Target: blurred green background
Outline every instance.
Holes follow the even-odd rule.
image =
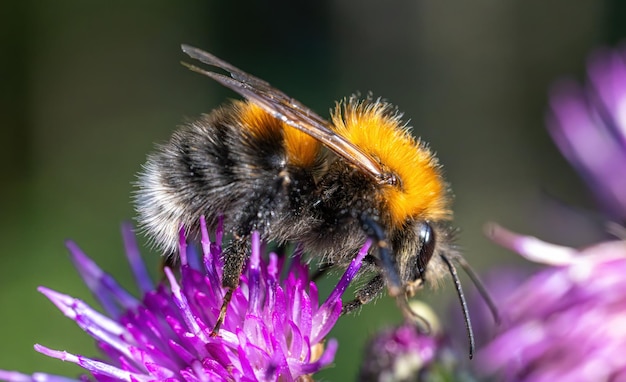
[[[0,116],[1,120],[0,159],[2,182],[0,204],[0,368],[75,374],[78,369],[35,353],[32,343],[94,356],[93,342],[35,291],[40,284],[93,301],[71,266],[63,242],[70,237],[132,291],[132,282],[123,256],[119,225],[134,215],[130,199],[134,177],[154,143],[165,141],[180,122],[208,111],[234,94],[181,66],[181,42],[201,47],[264,79],[326,116],[334,101],[358,90],[385,97],[402,109],[416,131],[437,152],[455,193],[456,222],[463,232],[459,240],[468,260],[481,271],[496,265],[523,264],[516,256],[488,242],[481,233],[485,222],[496,221],[516,230],[564,244],[582,245],[600,237],[599,228],[582,217],[593,205],[582,182],[554,147],[544,127],[548,87],[563,74],[583,79],[586,56],[595,47],[620,42],[626,31],[621,25],[626,9],[618,0],[476,1],[274,1],[99,2],[73,0],[5,2],[0,20],[1,56]],[[370,333],[401,318],[391,299],[364,308],[359,316],[343,318],[332,334],[340,343],[335,367],[320,374],[320,378],[333,381],[355,379],[362,345]],[[456,298],[451,285],[428,297],[445,315],[447,303]],[[561,207],[561,201],[581,207],[582,215]],[[148,263],[156,271],[157,255],[145,250]]]

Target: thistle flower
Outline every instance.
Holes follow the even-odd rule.
[[[369,246],[368,242],[351,264],[325,302],[319,305],[317,286],[308,279],[308,268],[300,260],[301,251],[296,251],[286,277],[281,279],[285,260],[271,253],[268,264],[261,259],[261,245],[258,234],[253,234],[250,260],[230,303],[226,317],[217,337],[212,337],[211,332],[220,308],[225,290],[221,287],[222,265],[220,260],[222,231],[216,232],[216,242],[211,243],[203,218],[202,223],[201,259],[186,245],[184,234],[180,235],[180,281],[168,267],[165,271],[169,284],[154,286],[141,259],[131,228],[126,225],[123,230],[127,256],[143,298],[138,300],[117,284],[111,276],[105,273],[71,241],[68,246],[73,260],[86,284],[99,301],[106,313],[100,313],[82,301],[44,287],[38,289],[82,329],[96,340],[102,359],[93,359],[35,344],[35,349],[45,355],[77,364],[90,373],[95,381],[109,381],[290,381],[304,379],[332,363],[338,346],[335,340],[329,340],[324,348],[324,339],[342,312],[341,296],[358,271]],[[74,379],[40,373],[26,375],[16,372],[0,371],[0,380],[15,381],[79,381],[92,380],[85,376]]]
[[[619,51],[601,50],[591,57],[589,64],[589,81],[585,88],[570,80],[562,81],[555,86],[551,95],[551,112],[548,118],[548,127],[557,145],[565,156],[585,179],[599,202],[611,218],[626,222],[626,49]]]
[[[397,326],[384,329],[376,333],[366,344],[364,357],[361,364],[359,380],[385,382],[432,381],[465,380],[460,376],[465,372],[461,367],[459,355],[452,347],[447,339],[446,334],[442,332],[438,318],[429,306],[422,302],[412,301],[410,305],[413,310],[428,321],[431,329],[429,333],[423,333],[415,323],[408,320]]]
[[[532,237],[521,236],[494,225],[490,233],[493,240],[531,260],[551,266],[532,277],[520,286],[500,305],[503,316],[501,331],[479,354],[485,371],[503,374],[507,381],[611,381],[624,380],[626,376],[626,296],[626,241],[616,241],[604,242],[581,250],[549,244]]]
[[[415,380],[416,376],[430,365],[434,359],[438,346],[438,341],[436,337],[420,332],[416,326],[410,323],[405,323],[400,326],[379,332],[368,342],[364,359],[362,363],[359,379],[369,381],[406,381]]]

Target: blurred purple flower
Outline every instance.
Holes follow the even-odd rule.
[[[359,379],[365,381],[416,381],[418,375],[426,370],[434,360],[439,347],[439,339],[433,335],[421,333],[415,324],[407,322],[398,327],[392,328],[378,332],[366,345],[365,356],[362,362]]]
[[[202,259],[187,245],[181,233],[180,248],[181,263],[179,282],[169,268],[164,269],[170,286],[159,285],[155,288],[141,258],[130,226],[123,228],[127,256],[143,298],[139,301],[107,275],[72,242],[67,243],[72,258],[84,281],[102,305],[106,314],[99,313],[82,301],[43,287],[38,289],[82,329],[95,339],[103,357],[97,360],[36,345],[34,349],[48,356],[77,364],[89,372],[96,381],[291,381],[304,378],[331,364],[338,346],[335,340],[329,340],[324,351],[324,339],[340,316],[342,307],[341,296],[359,269],[369,244],[363,248],[324,303],[319,306],[317,286],[308,278],[308,267],[300,262],[300,251],[295,252],[285,280],[280,278],[285,262],[272,253],[267,264],[261,258],[261,243],[257,234],[253,235],[250,261],[230,304],[218,337],[211,337],[211,332],[220,308],[225,291],[221,286],[222,266],[220,258],[222,233],[216,232],[216,243],[211,243],[203,219],[202,224]],[[16,372],[0,371],[0,381],[90,381],[85,375],[75,379],[40,373],[27,375]]]
[[[564,155],[586,180],[589,186],[604,209],[611,217],[623,222],[626,220],[626,49],[612,51],[608,50],[597,51],[591,58],[588,66],[589,82],[585,88],[570,80],[564,80],[555,86],[551,95],[551,112],[548,118],[548,125],[553,138]]]
[[[493,240],[530,260],[551,266],[530,278],[513,292],[500,306],[504,316],[500,332],[480,353],[481,366],[488,372],[502,374],[507,381],[611,381],[626,380],[626,274],[626,241],[609,241],[580,250],[549,244],[532,237],[518,235],[494,225],[489,232]]]
[[[450,339],[448,333],[443,332],[438,317],[426,303],[415,300],[410,303],[411,308],[427,321],[430,327],[430,332],[426,333],[420,330],[418,325],[408,319],[400,325],[381,330],[370,338],[365,347],[364,357],[362,359],[358,381],[393,382],[444,381],[471,381],[475,380],[468,367],[466,350],[460,350]]]

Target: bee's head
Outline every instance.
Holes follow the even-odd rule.
[[[401,231],[391,236],[391,251],[386,252],[381,248],[380,254],[384,257],[394,257],[386,262],[384,258],[380,259],[386,274],[389,292],[397,301],[406,316],[414,319],[428,330],[429,324],[408,306],[407,299],[412,296],[426,285],[434,286],[448,274],[452,277],[463,312],[470,342],[470,359],[473,355],[474,341],[467,305],[456,270],[452,262],[459,264],[470,277],[489,306],[497,323],[498,314],[494,304],[477,276],[462,256],[451,245],[453,232],[447,225],[425,220],[413,220],[406,223]]]
[[[406,293],[410,297],[414,295],[418,290],[422,288],[426,280],[426,275],[429,264],[434,255],[438,238],[430,223],[426,221],[421,221],[416,223],[412,226],[410,235],[412,243],[404,251],[400,250],[399,255],[408,249],[409,253],[405,253],[397,258],[399,261],[397,265],[401,280]]]
[[[449,273],[448,268],[442,260],[441,256],[445,254],[456,256],[456,252],[451,246],[451,231],[448,227],[426,220],[413,220],[406,223],[402,230],[391,238],[391,242],[395,259],[395,265],[402,291],[410,298],[425,285],[436,286],[445,275]]]

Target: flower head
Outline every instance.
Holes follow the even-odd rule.
[[[482,351],[483,366],[489,371],[505,374],[506,380],[519,381],[594,381],[623,380],[626,376],[626,296],[626,241],[605,242],[580,250],[549,244],[532,237],[521,236],[495,226],[490,233],[495,241],[519,253],[528,259],[551,266],[533,276],[520,286],[500,305],[503,315],[501,331]]]
[[[390,382],[417,381],[437,381],[468,380],[469,374],[465,360],[466,353],[457,348],[448,335],[442,331],[441,324],[437,316],[427,304],[419,301],[411,301],[410,306],[415,312],[428,321],[430,327],[428,332],[424,332],[423,328],[411,319],[407,318],[402,324],[384,329],[378,332],[367,342],[360,369],[359,380],[368,381]]]
[[[404,323],[403,325],[378,332],[369,342],[366,347],[366,352],[361,366],[360,375],[360,380],[395,381],[406,381],[414,379],[416,375],[427,368],[434,360],[439,343],[438,339],[434,336],[422,333],[413,323]]]
[[[212,381],[216,380],[239,381],[292,381],[312,374],[332,363],[337,347],[336,341],[330,339],[324,348],[324,339],[342,312],[341,296],[359,268],[370,244],[365,245],[359,256],[355,258],[325,302],[319,305],[316,285],[308,279],[308,268],[300,260],[300,251],[296,251],[285,278],[281,278],[286,261],[271,253],[267,264],[261,257],[261,243],[257,234],[253,234],[250,260],[230,303],[225,320],[217,337],[210,336],[226,290],[221,285],[222,268],[221,257],[221,231],[216,232],[216,242],[211,243],[205,224],[202,219],[202,257],[197,256],[192,248],[187,246],[182,232],[180,242],[180,280],[169,268],[164,269],[170,286],[154,286],[141,259],[130,226],[123,227],[127,256],[143,298],[137,299],[124,289],[109,275],[105,273],[71,241],[68,246],[74,262],[84,280],[101,304],[105,313],[98,312],[80,300],[43,287],[39,288],[64,314],[95,339],[102,354],[102,359],[93,359],[36,345],[34,349],[48,356],[75,363],[87,370],[96,381]],[[89,380],[86,376],[74,379],[38,373],[31,376],[15,372],[0,371],[0,380],[15,381],[66,381]]]
[[[570,80],[560,82],[555,86],[551,96],[551,111],[548,121],[550,131],[556,143],[562,152],[586,180],[598,200],[606,211],[612,218],[626,222],[626,50],[618,51],[603,50],[598,52],[591,57],[589,65],[589,84],[584,88]]]

